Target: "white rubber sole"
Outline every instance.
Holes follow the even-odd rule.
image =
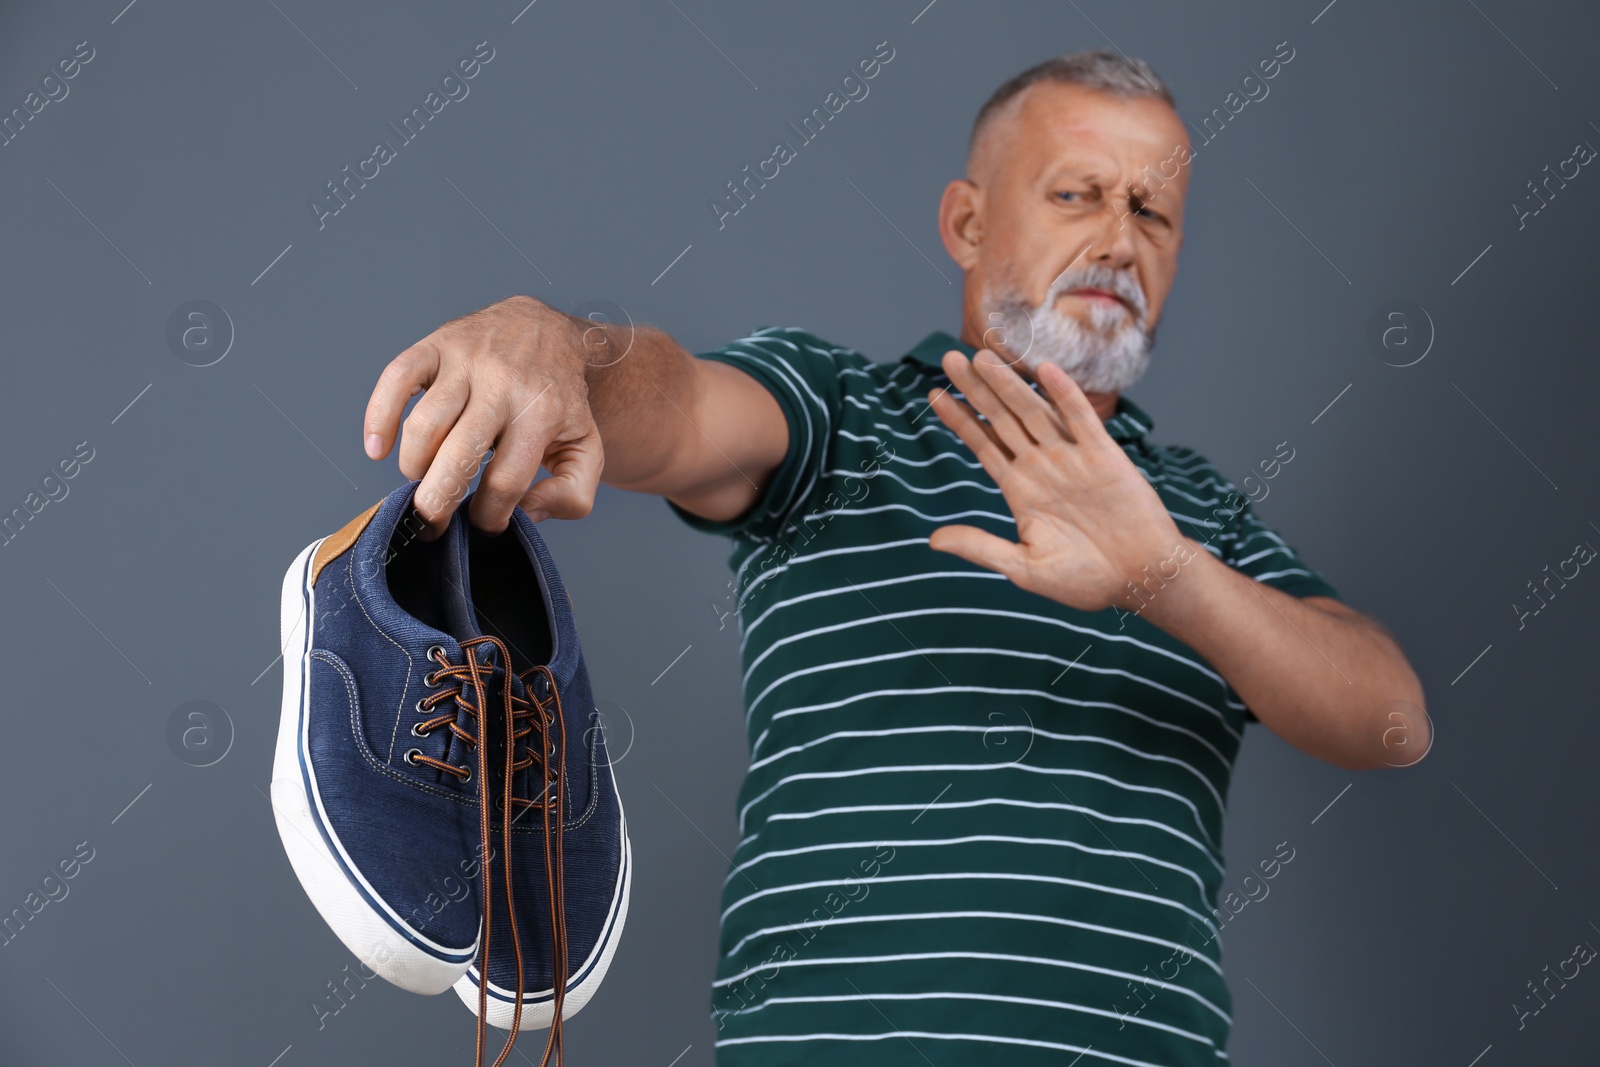
[[[477,956],[478,944],[464,948],[441,945],[415,930],[380,897],[347,854],[326,817],[307,746],[306,706],[315,601],[309,579],[311,558],[322,542],[319,538],[298,555],[283,580],[280,614],[284,677],[282,708],[271,783],[271,800],[280,837],[299,882],[329,927],[360,961],[389,982],[409,991],[429,995],[440,994],[460,980]]]
[[[605,927],[595,947],[568,981],[562,1009],[562,1020],[572,1018],[591,1000],[605,976],[619,943],[626,919],[631,888],[631,846],[624,816],[621,822],[622,858]],[[554,1018],[553,987],[540,991],[524,991],[519,1032],[549,1028]],[[490,982],[486,1020],[491,1026],[510,1031],[515,1015],[514,991]],[[456,993],[476,1016],[478,1008],[479,983],[475,966],[455,984]]]

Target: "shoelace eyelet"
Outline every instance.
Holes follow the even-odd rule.
[[[414,723],[411,728],[411,734],[416,737],[422,738],[428,736],[429,732],[422,729],[423,723]]]
[[[420,749],[408,749],[403,758],[405,762],[413,766],[419,766],[417,758],[423,755]],[[470,764],[456,768],[465,774],[459,780],[464,784],[471,781],[473,777],[473,769]]]

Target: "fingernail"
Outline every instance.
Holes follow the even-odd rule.
[[[541,522],[549,518],[549,513],[543,509],[536,509],[531,511],[527,512],[528,517],[532,522],[537,523]]]
[[[376,434],[368,434],[365,440],[365,450],[369,458],[377,459],[381,455],[382,449],[382,440],[380,436]]]

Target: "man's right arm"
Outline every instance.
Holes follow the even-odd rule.
[[[732,519],[752,506],[784,458],[789,432],[782,410],[765,387],[736,367],[696,359],[664,332],[649,326],[627,327],[577,319],[530,297],[519,295],[450,322],[404,351],[383,370],[369,402],[363,430],[367,454],[376,460],[388,454],[400,432],[400,471],[421,480],[415,506],[434,531],[441,531],[492,448],[469,518],[480,528],[498,533],[519,503],[533,517],[582,518],[590,512],[598,483],[666,497],[690,512],[715,520]],[[418,391],[424,394],[400,428],[404,407]],[[541,465],[551,477],[533,482]]]

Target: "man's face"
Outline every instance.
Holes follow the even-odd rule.
[[[1045,360],[1060,364],[1086,392],[1121,392],[1145,370],[1157,322],[1176,271],[1188,177],[1188,142],[1181,120],[1163,101],[1149,97],[1122,99],[1074,86],[1046,82],[1029,87],[984,133],[966,181],[952,182],[940,210],[946,246],[966,272],[965,333],[1031,367]]]

